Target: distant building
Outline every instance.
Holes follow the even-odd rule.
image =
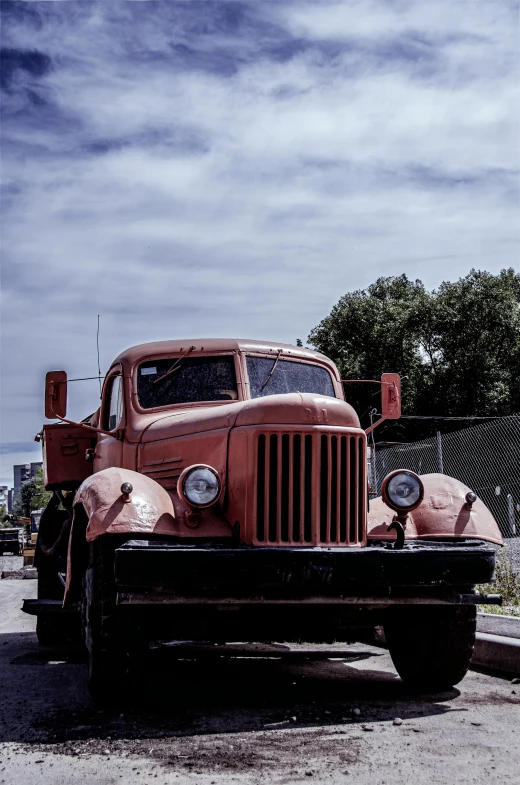
[[[31,463],[19,465],[14,465],[14,480],[13,499],[12,501],[13,507],[16,501],[23,483],[35,477],[38,468],[43,466],[43,462],[34,462],[36,463]]]
[[[12,513],[13,511],[14,488],[8,490],[8,494],[7,509],[8,513]]]

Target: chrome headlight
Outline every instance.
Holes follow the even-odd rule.
[[[398,512],[415,509],[422,501],[424,494],[424,486],[419,476],[410,471],[403,470],[399,470],[388,475],[383,482],[382,487],[382,493],[383,501],[390,507]]]
[[[184,470],[179,479],[178,486],[178,490],[179,496],[183,497],[190,505],[197,507],[205,507],[209,506],[215,502],[219,496],[221,488],[218,474],[212,467],[204,465],[195,465]]]

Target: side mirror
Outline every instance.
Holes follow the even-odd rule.
[[[45,417],[49,419],[61,419],[65,418],[67,409],[67,373],[64,371],[51,371],[46,374],[45,389]]]
[[[400,381],[400,375],[393,373],[384,373],[381,377],[381,400],[382,406],[381,410],[382,416],[382,420],[391,419],[399,419],[401,416],[401,404]]]

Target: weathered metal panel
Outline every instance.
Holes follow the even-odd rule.
[[[471,489],[460,481],[442,474],[426,474],[420,476],[424,486],[424,498],[420,505],[408,515],[405,530],[406,540],[441,538],[456,538],[479,539],[503,545],[503,539],[495,519],[480,498],[469,508],[466,502],[466,495]],[[368,540],[395,540],[395,533],[388,531],[388,527],[395,517],[395,513],[379,498],[370,501],[370,509],[368,517]]]

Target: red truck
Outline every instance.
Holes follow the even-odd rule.
[[[453,685],[466,675],[474,645],[477,603],[500,603],[500,596],[477,593],[475,585],[493,581],[495,550],[490,543],[503,542],[494,517],[472,490],[453,478],[437,474],[419,476],[407,470],[393,472],[382,481],[382,497],[369,502],[367,478],[367,436],[354,409],[348,404],[337,368],[329,358],[305,348],[250,340],[208,340],[153,342],[128,349],[117,357],[104,379],[100,409],[79,424],[66,418],[67,378],[65,371],[51,371],[46,376],[45,413],[60,422],[42,428],[45,487],[56,492],[41,518],[36,554],[39,599],[25,601],[24,610],[37,616],[37,635],[44,645],[81,637],[88,649],[90,690],[97,700],[117,699],[144,670],[150,641],[160,639],[206,641],[350,641],[364,638],[382,624],[393,663],[402,679],[430,687]],[[381,381],[381,420],[400,417],[400,382],[396,374],[383,374]]]

